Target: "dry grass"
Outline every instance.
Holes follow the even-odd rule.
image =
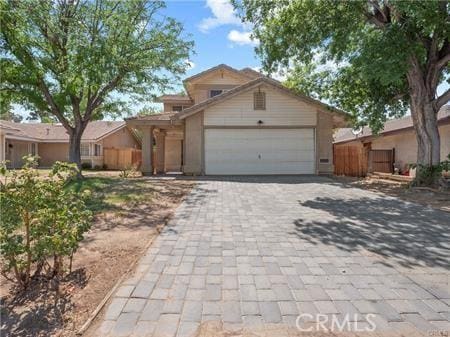
[[[157,232],[157,227],[163,225],[192,187],[193,181],[173,180],[125,179],[97,174],[74,184],[70,187],[78,191],[89,189],[93,192],[89,202],[89,208],[95,212],[95,221],[90,231],[88,232],[74,258],[73,271],[62,280],[58,293],[55,289],[55,284],[43,279],[36,279],[30,289],[25,293],[17,292],[12,283],[3,278],[1,284],[2,307],[1,316],[1,335],[40,336],[74,336],[76,331],[80,328],[98,304],[137,257],[141,254],[143,249]]]

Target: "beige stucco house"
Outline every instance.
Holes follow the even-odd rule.
[[[409,115],[399,119],[390,120],[385,123],[382,131],[378,135],[374,135],[368,126],[357,132],[349,128],[338,129],[334,136],[334,142],[335,146],[351,146],[364,147],[370,150],[394,150],[394,166],[398,168],[401,172],[405,172],[409,170],[409,164],[414,164],[417,160],[417,154],[418,148],[412,120]],[[438,114],[438,126],[440,137],[441,148],[440,153],[441,159],[444,160],[450,153],[450,105],[443,106]]]
[[[346,114],[306,96],[297,94],[283,86],[280,82],[276,81],[248,68],[238,70],[222,64],[188,78],[183,82],[187,95],[164,95],[159,98],[164,105],[164,113],[127,119],[127,124],[131,127],[140,129],[143,135],[142,148],[143,165],[142,170],[144,174],[171,172],[182,172],[186,174],[227,175],[268,174],[327,174],[333,172],[332,136],[334,128],[345,126]]]
[[[39,156],[39,165],[42,167],[49,167],[56,161],[68,161],[69,139],[68,134],[63,126],[59,124],[33,123],[17,123],[6,121],[0,121],[0,138],[1,144],[0,157],[0,161],[8,160],[8,167],[14,168],[18,168],[22,166],[22,160],[23,156],[30,154]],[[101,167],[104,163],[103,153],[105,149],[140,148],[139,138],[126,125],[125,121],[93,121],[88,124],[82,136],[81,151],[81,156],[82,162],[90,163],[92,167],[99,166]]]

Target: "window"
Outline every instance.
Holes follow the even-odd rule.
[[[38,155],[37,154],[37,144],[35,143],[31,143],[31,146],[30,151],[32,156]]]
[[[210,90],[210,98],[211,98],[218,95],[222,94],[223,90]]]
[[[327,158],[320,158],[320,163],[329,163],[329,159]]]
[[[101,156],[101,145],[99,144],[95,144],[94,147],[94,155],[97,156]]]
[[[81,156],[89,156],[90,154],[90,144],[86,143],[82,143],[80,147],[80,152]]]
[[[183,106],[172,106],[172,111],[174,112],[178,112],[183,110]]]
[[[266,108],[266,103],[265,92],[263,92],[257,91],[259,92],[254,92],[254,110],[265,110]]]

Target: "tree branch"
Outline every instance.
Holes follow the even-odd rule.
[[[47,103],[50,106],[52,113],[56,115],[58,119],[69,132],[73,130],[73,129],[67,120],[60,111],[55,101],[43,79],[40,79],[38,85],[40,89],[44,96]]]
[[[437,111],[443,106],[450,101],[450,89],[447,89],[444,93],[435,100],[434,104],[436,108],[436,112]]]

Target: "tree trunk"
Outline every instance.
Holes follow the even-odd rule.
[[[80,152],[81,144],[81,139],[83,131],[80,127],[77,126],[73,131],[69,133],[69,162],[71,163],[75,163],[77,166],[81,174],[81,150]]]
[[[418,148],[417,153],[416,185],[435,185],[439,177],[439,173],[436,167],[440,162],[440,138],[437,121],[437,112],[433,105],[429,100],[427,95],[412,95],[410,108],[416,135]]]

